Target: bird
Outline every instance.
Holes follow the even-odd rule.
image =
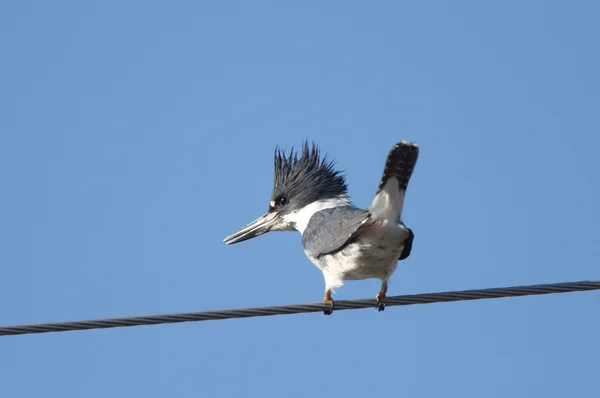
[[[387,156],[382,176],[372,202],[366,210],[355,206],[350,198],[344,173],[336,169],[335,161],[328,160],[328,153],[321,157],[321,150],[317,144],[305,141],[297,152],[293,148],[287,153],[277,145],[274,156],[274,182],[268,210],[264,215],[225,238],[224,242],[229,245],[248,240],[272,231],[297,231],[301,233],[304,251],[309,260],[321,270],[325,280],[325,291],[323,302],[330,304],[324,311],[325,315],[332,315],[334,308],[332,294],[348,280],[380,279],[381,287],[376,297],[378,312],[386,308],[382,301],[386,296],[390,277],[396,270],[398,261],[407,259],[411,254],[415,233],[404,224],[401,217],[407,188],[418,159],[419,145],[402,140],[393,146]]]

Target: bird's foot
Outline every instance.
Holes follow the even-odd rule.
[[[331,297],[331,290],[329,289],[327,289],[324,297],[323,302],[326,303],[330,304],[330,309],[327,309],[323,311],[325,315],[331,315],[333,312],[334,306],[334,302]]]
[[[379,312],[384,311],[385,309],[385,304],[381,303],[381,299],[385,298],[386,297],[385,293],[380,293],[376,295],[377,305],[376,307]]]
[[[326,315],[330,315],[333,313],[334,307],[334,302],[333,300],[329,298],[330,299],[324,299],[323,302],[326,303],[330,304],[330,309],[327,309],[322,312]]]

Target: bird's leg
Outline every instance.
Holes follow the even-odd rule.
[[[383,311],[385,308],[385,304],[381,303],[380,300],[386,297],[387,290],[388,286],[387,281],[382,281],[382,283],[380,291],[377,295],[376,297],[377,301],[377,307],[378,311]]]
[[[323,301],[323,302],[328,303],[330,304],[331,308],[326,310],[324,310],[324,314],[327,315],[331,315],[333,312],[334,306],[334,302],[331,297],[331,289],[326,289],[325,295]]]

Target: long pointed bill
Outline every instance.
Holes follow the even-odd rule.
[[[224,242],[229,245],[229,244],[233,244],[257,237],[270,231],[273,226],[277,223],[278,219],[277,213],[267,213],[238,231],[230,235],[224,239]]]

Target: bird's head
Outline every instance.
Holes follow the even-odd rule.
[[[295,152],[293,147],[287,155],[281,148],[276,148],[274,158],[274,185],[267,213],[238,231],[225,238],[224,242],[229,245],[253,238],[271,231],[292,231],[298,229],[297,222],[303,222],[307,224],[308,220],[298,220],[304,215],[302,211],[315,202],[347,196],[347,187],[344,177],[340,171],[334,170],[334,161],[328,161],[326,155],[321,157],[320,150],[316,144],[309,145],[305,140],[300,153]]]

